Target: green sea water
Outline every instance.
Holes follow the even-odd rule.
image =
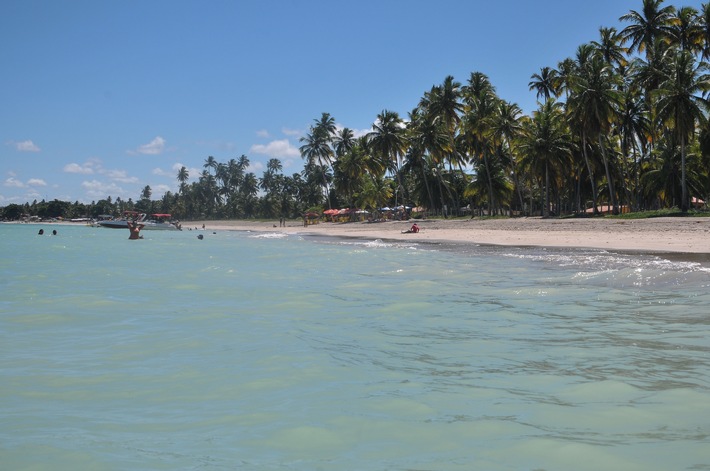
[[[127,241],[128,230],[44,225],[45,236],[37,236],[38,225],[1,224],[0,235],[0,469],[7,470],[573,470],[710,470],[710,263],[705,259],[593,251],[424,244],[224,231],[147,232],[140,241]]]

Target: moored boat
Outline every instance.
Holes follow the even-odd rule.
[[[164,213],[149,214],[126,211],[122,219],[103,220],[95,223],[101,227],[116,229],[128,229],[128,221],[135,221],[143,225],[143,230],[181,230],[179,223],[171,221],[171,215]]]

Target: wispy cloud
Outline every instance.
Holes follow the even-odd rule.
[[[89,163],[82,165],[75,163],[71,163],[64,166],[63,171],[67,173],[84,174],[93,174],[94,172],[93,166]]]
[[[47,184],[43,179],[33,178],[28,180],[27,185],[32,186],[47,186]]]
[[[281,132],[285,135],[288,136],[299,136],[303,134],[303,131],[286,128],[282,128]]]
[[[14,177],[10,177],[5,180],[4,185],[4,186],[8,187],[17,188],[23,188],[26,186],[22,181],[18,180]]]
[[[269,136],[269,134],[267,130],[263,129],[256,132],[256,135],[259,137],[264,138],[268,138]]]
[[[10,141],[6,144],[13,146],[17,151],[24,152],[40,152],[41,149],[31,140],[26,140],[22,141]]]
[[[135,153],[147,155],[156,155],[161,154],[165,149],[166,140],[161,137],[157,136],[150,142],[146,144],[141,145],[134,151],[129,153]]]
[[[257,145],[253,145],[250,149],[251,152],[277,158],[296,157],[300,155],[299,149],[291,145],[288,139],[284,139],[282,140],[276,140],[264,145],[259,144]]]
[[[126,171],[122,170],[108,170],[110,171],[103,172],[106,176],[112,180],[124,183],[134,183],[138,182],[138,177],[129,177]]]
[[[151,188],[152,190],[153,195],[162,195],[169,191],[173,191],[172,190],[169,185],[162,184],[158,184]]]
[[[82,187],[85,189],[88,196],[94,198],[104,198],[110,195],[114,196],[124,194],[123,189],[114,183],[109,183],[109,184],[95,180],[87,181],[82,182]]]

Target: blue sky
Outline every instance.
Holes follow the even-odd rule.
[[[531,74],[573,55],[578,45],[597,39],[599,26],[624,27],[617,19],[631,9],[641,9],[641,0],[435,0],[334,0],[135,0],[115,1],[75,0],[3,0],[0,9],[0,206],[46,199],[89,202],[109,197],[137,200],[144,185],[151,185],[154,199],[177,189],[176,171],[184,165],[196,179],[209,155],[221,162],[247,154],[258,178],[269,158],[280,158],[286,175],[301,171],[304,164],[298,153],[299,139],[323,111],[331,114],[339,125],[365,133],[383,109],[396,111],[405,118],[426,91],[449,75],[464,84],[472,71],[487,73],[502,98],[519,104],[527,114],[536,108],[536,95],[527,89]],[[699,7],[700,1],[671,4]]]

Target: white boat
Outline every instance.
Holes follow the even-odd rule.
[[[135,221],[142,225],[144,230],[181,230],[179,223],[171,222],[171,214],[162,214],[158,213],[149,215],[145,213],[125,212],[122,219],[103,220],[96,223],[100,227],[119,229],[128,229],[128,221]]]

